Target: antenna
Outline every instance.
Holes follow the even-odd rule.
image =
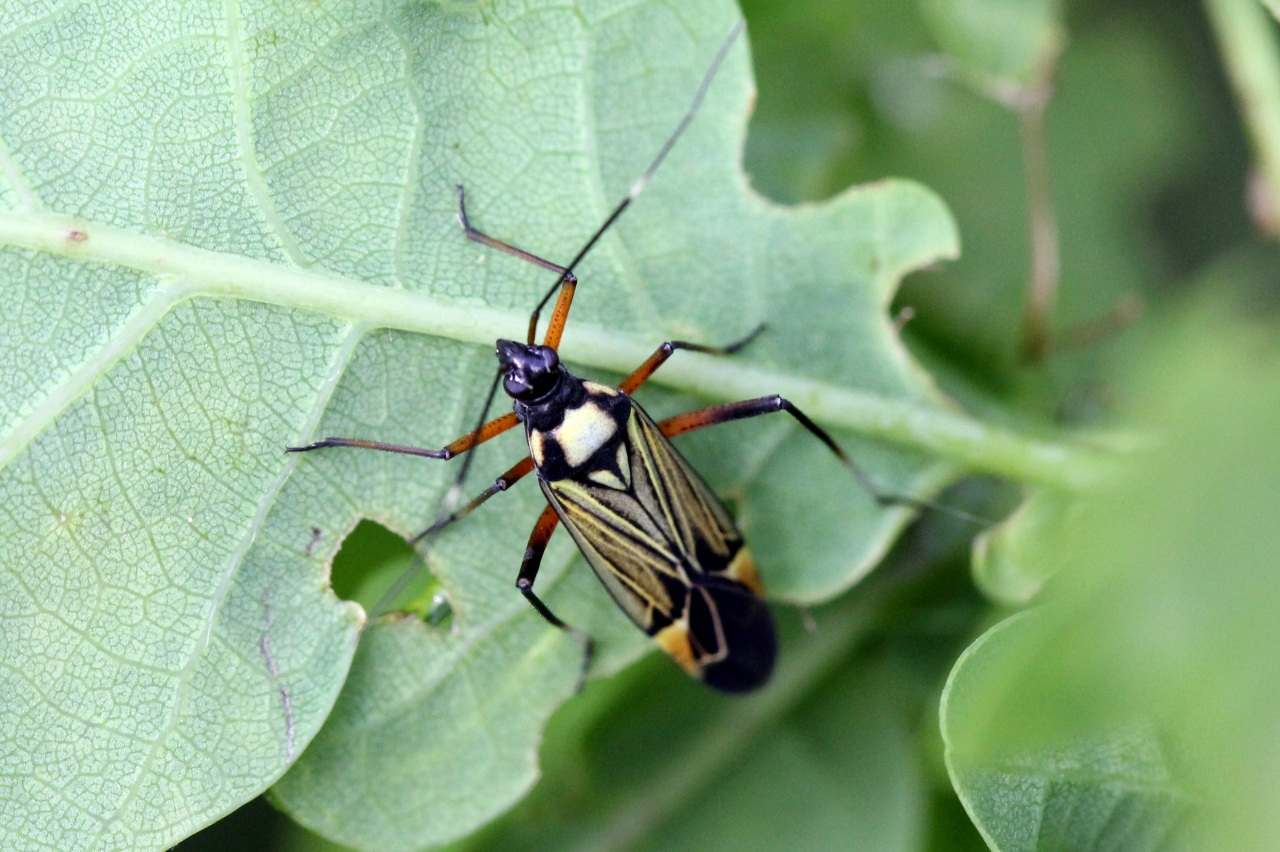
[[[627,208],[633,200],[642,193],[669,153],[688,127],[699,109],[713,81],[733,44],[745,28],[745,21],[739,20],[727,36],[713,59],[696,91],[689,107],[657,154],[639,178],[634,181],[627,194],[602,223],[559,275],[555,282],[538,303],[531,317],[529,343],[536,338],[537,322],[541,312],[565,281],[573,277],[572,272]]]

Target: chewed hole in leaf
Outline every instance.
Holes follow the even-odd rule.
[[[335,594],[344,599],[359,602],[367,612],[376,614],[383,597],[403,577],[407,577],[408,584],[395,599],[396,608],[422,612],[429,623],[435,626],[443,625],[451,618],[452,609],[438,579],[421,563],[421,559],[405,539],[376,521],[363,518],[344,540],[333,561],[331,583]]]

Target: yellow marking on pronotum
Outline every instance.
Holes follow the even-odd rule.
[[[551,432],[549,437],[559,442],[567,465],[575,468],[585,464],[617,431],[617,424],[614,418],[597,404],[589,401],[578,407],[565,411],[563,422]]]
[[[589,380],[583,380],[583,386],[590,394],[599,396],[610,397],[615,397],[623,395],[618,389],[596,382]]]

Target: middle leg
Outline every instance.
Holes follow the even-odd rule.
[[[727,346],[718,347],[676,340],[665,342],[659,346],[655,352],[630,375],[620,383],[619,389],[630,395],[654,374],[660,366],[678,350],[688,350],[717,355],[729,355],[739,351],[751,342],[764,330],[765,326],[761,324],[743,338]]]
[[[709,426],[786,410],[802,426],[831,450],[873,499],[881,506],[905,506],[918,509],[938,509],[979,523],[983,520],[960,510],[954,510],[926,500],[883,492],[862,468],[853,461],[830,435],[790,401],[778,395],[764,397],[705,408],[664,419],[657,425],[668,438]]]
[[[427,529],[408,540],[411,545],[416,545],[433,538],[447,527],[464,518],[493,496],[509,488],[534,469],[531,457],[526,457],[495,480],[491,486],[460,508],[451,512],[447,511],[439,516]],[[420,563],[405,571],[379,598],[373,610],[375,614],[385,612],[404,593],[422,567]]]

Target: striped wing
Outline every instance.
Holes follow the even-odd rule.
[[[771,672],[776,643],[771,616],[759,596],[761,589],[750,555],[726,509],[650,418],[634,401],[624,431],[574,476],[556,481],[540,481],[547,498],[618,605],[688,672],[721,689],[743,691],[761,685]]]

